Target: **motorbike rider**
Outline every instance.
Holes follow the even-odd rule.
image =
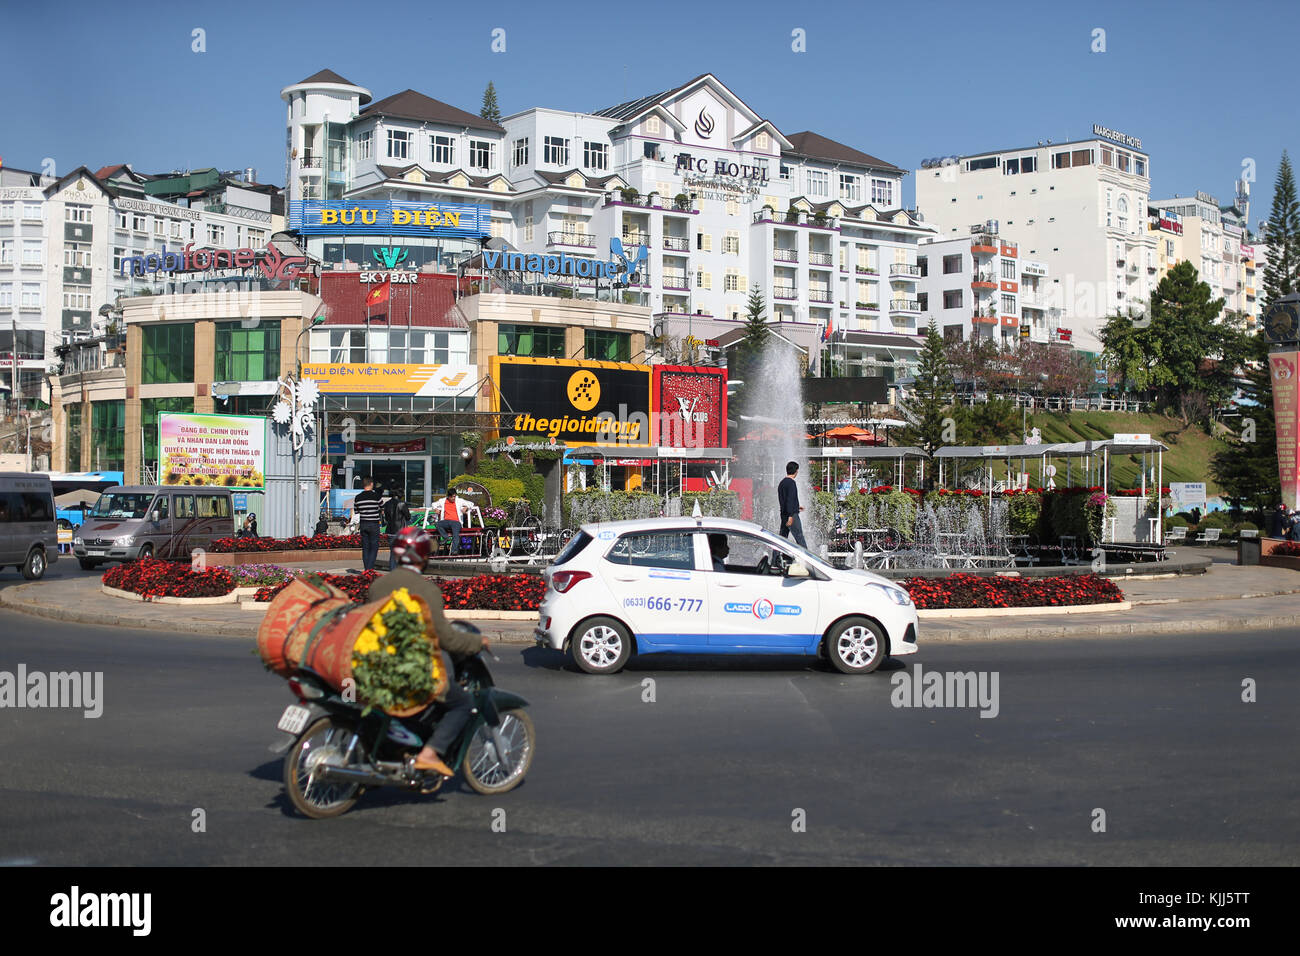
[[[445,695],[435,702],[442,712],[434,731],[416,758],[416,770],[432,770],[448,778],[455,774],[445,761],[448,750],[459,736],[471,716],[472,698],[454,679],[454,667],[451,655],[467,657],[489,648],[489,638],[454,628],[444,614],[444,602],[440,587],[420,574],[432,553],[432,537],[428,532],[414,527],[404,527],[392,540],[390,555],[390,571],[376,579],[368,588],[367,602],[381,600],[400,588],[406,588],[411,595],[421,597],[428,607],[448,679]]]

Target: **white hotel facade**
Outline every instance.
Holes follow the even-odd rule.
[[[905,375],[926,322],[918,305],[917,245],[937,231],[901,208],[903,168],[811,132],[784,134],[709,73],[658,94],[588,113],[535,108],[507,116],[497,124],[410,90],[373,102],[370,92],[327,70],[284,89],[288,130],[287,192],[291,213],[294,200],[383,200],[472,203],[491,207],[491,233],[521,252],[609,259],[611,240],[649,249],[648,269],[631,291],[651,310],[655,331],[672,338],[716,339],[744,322],[748,289],[757,284],[763,293],[769,321],[808,354],[815,369],[827,334],[852,374]],[[399,237],[387,242],[406,248],[408,268],[449,273],[480,250],[475,239]],[[327,269],[373,269],[383,238],[308,235],[307,252]],[[550,277],[580,298],[597,292],[588,279]]]
[[[916,171],[917,210],[930,220],[942,222],[948,238],[997,231],[1016,237],[1021,257],[1045,264],[1050,280],[1042,292],[1045,310],[1059,310],[1059,326],[1077,349],[1100,353],[1099,331],[1111,315],[1145,313],[1159,274],[1156,236],[1148,230],[1147,212],[1150,195],[1150,164],[1138,140],[1107,130],[1091,139],[977,153],[936,161]]]

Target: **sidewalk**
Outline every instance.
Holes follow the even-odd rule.
[[[1216,549],[1211,569],[1203,574],[1116,582],[1134,606],[1130,610],[1067,615],[1011,614],[969,619],[934,619],[922,622],[920,642],[1120,636],[1218,630],[1268,629],[1300,625],[1300,573],[1287,569],[1227,564],[1228,552]],[[176,606],[129,601],[102,593],[98,576],[10,585],[0,591],[0,606],[36,616],[74,623],[167,631],[177,633],[253,638],[264,613],[242,609],[237,605]],[[491,640],[504,643],[532,643],[533,621],[481,621],[474,622]],[[339,566],[303,565],[313,570],[340,570]]]

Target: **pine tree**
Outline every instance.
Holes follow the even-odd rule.
[[[501,114],[498,105],[497,96],[493,82],[489,81],[484,93],[480,116],[485,119],[495,123],[500,123],[501,119]]]
[[[1275,425],[1271,382],[1268,361],[1268,347],[1262,336],[1256,335],[1249,340],[1251,362],[1247,366],[1247,383],[1243,388],[1244,399],[1254,404],[1243,404],[1239,432],[1227,440],[1228,448],[1212,458],[1209,469],[1233,507],[1257,510],[1264,518],[1280,497]]]
[[[752,354],[760,352],[769,343],[770,333],[765,314],[765,301],[759,285],[754,283],[748,295],[744,343],[745,349]]]
[[[948,401],[953,389],[951,368],[935,321],[932,317],[927,331],[925,343],[919,356],[914,386],[906,402],[901,404],[907,424],[902,431],[902,444],[920,447],[929,454],[942,445],[955,443],[956,424]]]
[[[1275,183],[1274,197],[1264,233],[1264,242],[1268,245],[1267,260],[1262,279],[1263,293],[1261,305],[1265,309],[1276,300],[1300,289],[1300,203],[1297,199],[1295,180],[1288,153],[1284,150]]]

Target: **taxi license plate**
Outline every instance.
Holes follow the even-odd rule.
[[[106,552],[102,549],[87,549],[87,556],[103,556]]]
[[[300,734],[305,727],[311,713],[308,709],[294,705],[290,705],[285,709],[277,725],[279,730],[292,734]]]

